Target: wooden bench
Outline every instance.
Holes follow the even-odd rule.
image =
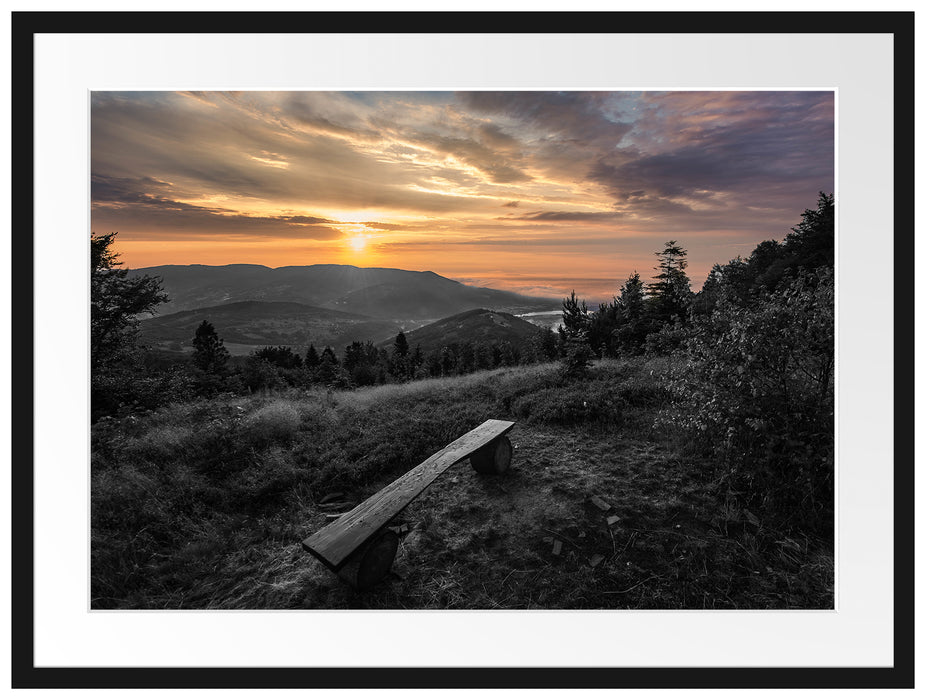
[[[473,468],[481,474],[502,474],[510,465],[512,446],[505,434],[513,428],[514,422],[490,419],[456,440],[336,520],[303,541],[303,548],[357,589],[366,591],[383,578],[389,571],[398,547],[398,536],[385,526],[440,475],[450,467],[468,458]]]

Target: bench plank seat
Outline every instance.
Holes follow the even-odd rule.
[[[334,571],[338,570],[356,550],[374,535],[439,476],[450,467],[466,459],[475,452],[505,434],[514,426],[514,422],[490,419],[445,447],[337,520],[317,532],[303,541],[303,548],[312,554]]]

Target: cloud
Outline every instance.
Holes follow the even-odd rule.
[[[613,147],[631,130],[632,124],[611,119],[604,108],[609,98],[609,93],[591,92],[462,92],[457,94],[465,105],[477,112],[489,115],[500,115],[516,121],[519,125],[530,128],[542,137],[585,144],[605,142]]]
[[[702,247],[721,262],[764,238],[783,237],[820,191],[834,189],[834,95],[826,91],[630,92],[305,92],[94,92],[91,96],[91,164],[94,225],[167,242],[189,238],[308,238],[330,241],[364,226],[381,246],[415,244],[439,257],[450,243],[477,259],[479,245],[496,256],[507,244],[522,251],[565,251],[588,267],[600,263],[603,241],[631,242],[648,255],[669,237],[681,240],[695,256]]]
[[[128,234],[132,238],[132,228],[146,232],[157,231],[171,234],[175,237],[195,237],[199,235],[217,233],[266,237],[284,237],[323,240],[339,239],[343,234],[338,229],[324,224],[338,223],[321,217],[293,215],[266,216],[242,214],[222,207],[207,207],[174,200],[152,191],[169,187],[168,183],[152,178],[112,178],[94,174],[91,179],[92,217],[94,228],[100,223],[102,231],[112,226],[118,230],[129,229]]]
[[[560,211],[541,211],[537,212],[529,212],[521,216],[515,217],[503,217],[506,219],[512,219],[528,221],[609,221],[621,218],[626,215],[620,212],[582,212]]]
[[[832,191],[834,150],[834,124],[832,116],[832,93],[734,93],[713,97],[711,93],[675,93],[647,98],[654,110],[651,124],[641,126],[640,143],[650,144],[655,151],[638,153],[630,158],[626,152],[617,160],[604,153],[594,162],[588,174],[591,179],[604,185],[619,202],[643,198],[649,199],[685,197],[706,200],[716,193],[735,193],[741,205],[746,196],[762,202],[770,193],[790,197],[820,190]]]

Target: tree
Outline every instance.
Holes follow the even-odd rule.
[[[580,303],[573,290],[569,299],[563,299],[563,323],[561,327],[562,331],[567,337],[572,338],[587,334],[589,323],[588,310],[584,300]]]
[[[413,373],[417,371],[419,367],[423,366],[424,360],[424,356],[420,344],[416,344],[415,350],[411,357],[411,368]]]
[[[638,272],[635,271],[627,280],[620,290],[620,295],[615,302],[618,308],[617,321],[617,326],[612,333],[612,344],[615,350],[621,354],[634,355],[640,354],[643,350],[646,337],[652,329],[653,325],[648,317],[643,283]]]
[[[621,311],[622,315],[625,319],[636,320],[642,318],[645,312],[645,303],[644,284],[641,280],[639,273],[636,270],[627,280],[620,290],[620,296],[617,301]]]
[[[391,370],[394,376],[399,379],[406,379],[409,375],[409,345],[406,337],[404,333],[400,331],[397,335],[393,345],[392,364]]]
[[[119,255],[111,249],[117,232],[98,235],[91,232],[90,251],[91,313],[90,317],[91,363],[92,372],[97,372],[104,368],[112,369],[114,364],[126,361],[136,348],[137,336],[137,317],[141,314],[153,312],[158,305],[169,299],[162,289],[160,278],[145,275],[129,278],[128,270],[120,268]]]
[[[404,332],[400,331],[397,335],[394,342],[393,351],[394,355],[401,358],[407,357],[409,353],[409,345]]]
[[[534,337],[533,344],[537,358],[541,361],[544,361],[556,359],[558,350],[556,336],[552,328],[548,327],[543,327],[538,331]]]
[[[193,365],[205,373],[218,375],[224,373],[229,358],[229,354],[221,338],[219,338],[212,324],[204,320],[197,329],[193,341],[194,352],[193,357]]]
[[[303,359],[288,346],[269,346],[263,347],[255,351],[254,355],[260,359],[266,360],[275,366],[287,370],[300,369],[303,365]]]
[[[664,323],[670,321],[673,316],[685,317],[691,296],[690,281],[685,270],[687,266],[687,251],[676,243],[675,239],[666,243],[663,251],[654,254],[659,258],[659,263],[654,269],[660,272],[653,277],[656,281],[648,285],[654,317],[659,321]]]
[[[452,373],[456,366],[457,362],[456,354],[452,348],[444,345],[440,350],[439,361],[441,376],[448,376]]]
[[[338,386],[343,385],[347,375],[342,372],[338,358],[332,348],[326,346],[321,355],[319,364],[316,372],[316,376],[319,382],[328,386]]]
[[[320,364],[320,358],[314,344],[310,344],[305,357],[305,365],[308,369],[313,370]]]
[[[834,267],[834,239],[835,211],[834,196],[819,192],[816,210],[808,209],[803,212],[801,222],[791,230],[784,242],[784,246],[807,270],[813,270],[821,266]]]
[[[491,346],[486,340],[473,344],[473,370],[490,369],[493,365],[493,355]]]

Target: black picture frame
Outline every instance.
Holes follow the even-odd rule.
[[[339,668],[214,668],[36,667],[34,655],[33,505],[34,364],[33,353],[35,260],[33,250],[34,39],[38,33],[241,33],[328,33],[349,26],[352,33],[389,32],[391,27],[404,33],[433,32],[433,27],[452,28],[453,33],[585,33],[618,26],[621,33],[882,33],[894,36],[894,207],[896,232],[906,232],[902,245],[894,245],[894,367],[914,367],[913,325],[914,271],[913,265],[914,169],[913,137],[914,133],[914,12],[572,12],[422,13],[392,12],[352,13],[324,12],[303,13],[13,12],[12,17],[12,262],[12,367],[12,525],[12,684],[14,688],[841,688],[913,688],[914,679],[914,568],[913,383],[901,377],[894,381],[894,663],[893,667],[751,668],[704,667],[590,668],[351,668],[350,674]]]

